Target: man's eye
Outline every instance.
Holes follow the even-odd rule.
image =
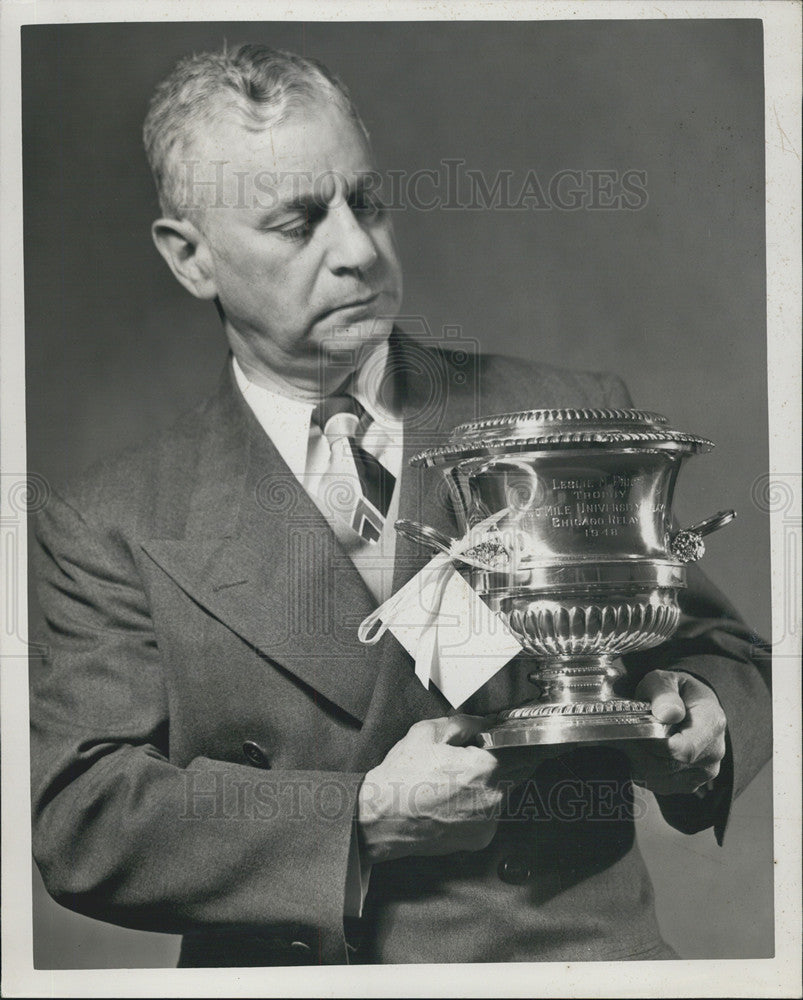
[[[308,209],[303,216],[298,217],[284,228],[280,228],[276,230],[282,237],[296,241],[306,239],[310,237],[316,225],[325,213],[321,210],[313,206]]]
[[[292,240],[298,240],[305,239],[311,234],[313,226],[311,220],[305,219],[301,224],[288,228],[277,230],[282,237]]]

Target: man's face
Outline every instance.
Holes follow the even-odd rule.
[[[274,375],[306,389],[327,388],[326,357],[332,349],[357,351],[387,339],[401,303],[402,279],[390,219],[370,193],[373,166],[367,142],[354,122],[334,103],[320,103],[291,111],[283,124],[249,132],[234,112],[221,116],[195,144],[201,164],[196,176],[216,177],[217,183],[199,217],[206,263],[226,318],[227,334],[236,357],[253,374]],[[348,373],[340,353],[336,370],[338,383]]]

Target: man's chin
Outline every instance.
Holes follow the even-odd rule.
[[[370,350],[387,340],[393,328],[394,318],[373,317],[355,322],[333,323],[320,332],[318,340],[319,349],[323,357],[334,356],[343,357],[344,352],[358,352],[354,360],[358,365]]]

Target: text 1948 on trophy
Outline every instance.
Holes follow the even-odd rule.
[[[649,704],[626,697],[627,677],[618,657],[656,646],[673,636],[680,622],[679,591],[686,587],[686,565],[704,554],[703,536],[731,521],[736,513],[725,510],[685,530],[674,528],[671,510],[674,489],[683,459],[714,447],[709,440],[669,428],[665,416],[635,409],[546,409],[504,414],[473,421],[455,428],[447,444],[418,453],[410,464],[439,467],[448,482],[461,530],[468,535],[477,525],[490,525],[467,553],[467,577],[472,586],[501,617],[533,660],[531,679],[538,693],[531,702],[504,710],[482,736],[482,744],[488,748],[533,744],[554,744],[668,737],[671,728],[652,716]],[[398,531],[448,552],[455,541],[425,526],[397,521]]]

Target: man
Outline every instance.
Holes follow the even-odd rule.
[[[155,244],[182,286],[217,306],[232,353],[216,395],[154,441],[97,468],[48,505],[38,523],[40,599],[50,628],[51,661],[32,697],[34,850],[47,887],[58,901],[92,916],[133,927],[184,934],[181,965],[278,965],[306,963],[555,960],[672,957],[655,924],[649,878],[634,842],[632,780],[655,791],[667,820],[689,833],[713,825],[721,841],[730,801],[769,756],[769,700],[744,627],[717,591],[693,567],[678,637],[629,664],[637,692],[676,733],[658,749],[580,748],[559,754],[526,748],[492,754],[473,745],[485,715],[529,697],[526,669],[511,661],[454,713],[437,689],[418,682],[409,656],[389,634],[371,648],[356,641],[358,622],[414,574],[428,557],[392,531],[395,517],[415,518],[453,534],[457,528],[433,472],[408,470],[407,457],[471,416],[541,406],[622,406],[630,402],[619,379],[492,357],[469,363],[464,354],[414,342],[395,326],[403,286],[390,220],[375,195],[375,174],[368,137],[344,86],[311,60],[254,46],[185,59],[157,90],[144,128],[163,215],[153,226]]]

